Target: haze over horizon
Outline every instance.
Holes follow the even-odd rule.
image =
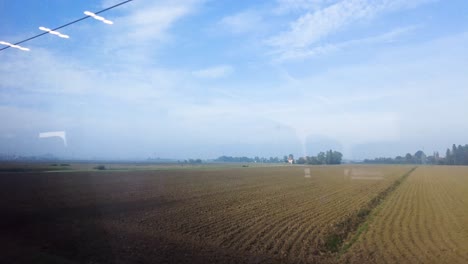
[[[23,44],[32,50],[26,52],[12,48],[0,52],[0,154],[37,155],[48,153],[61,157],[77,158],[140,159],[155,157],[180,159],[191,158],[215,158],[221,155],[279,157],[292,153],[296,156],[313,155],[331,148],[343,152],[345,160],[395,156],[422,150],[428,154],[438,150],[442,156],[451,144],[468,144],[468,74],[468,2],[461,0],[448,1],[426,0],[288,0],[266,1],[212,1],[208,0],[164,1],[137,0],[101,15],[114,22],[111,26],[89,18],[59,31],[71,39],[62,39],[50,34]],[[12,43],[40,33],[38,26],[53,28],[82,17],[85,10],[96,11],[121,1],[23,0],[0,3],[0,40]],[[39,132],[66,131],[67,145],[58,138],[38,138]]]

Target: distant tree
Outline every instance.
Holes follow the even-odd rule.
[[[413,158],[415,163],[420,164],[424,164],[426,161],[426,156],[424,152],[420,150],[418,150],[414,155],[414,157]]]
[[[452,146],[451,155],[451,164],[453,165],[457,165],[458,163],[458,154],[457,156],[458,152],[457,147],[454,143]]]
[[[296,163],[301,164],[319,165],[322,164],[341,164],[342,158],[342,153],[341,153],[337,151],[329,150],[325,152],[321,152],[316,156],[309,156],[301,157],[296,160]]]
[[[456,146],[454,143],[451,150],[447,149],[447,152],[445,160],[446,160],[446,164],[451,165],[468,165],[468,144],[465,144],[465,146],[460,145]]]
[[[405,156],[405,162],[409,164],[411,164],[413,162],[413,158],[411,154],[409,153],[408,152]]]
[[[325,164],[332,164],[333,160],[333,154],[332,150],[330,150],[326,152],[325,157]]]
[[[438,165],[468,165],[468,144],[465,144],[465,146],[453,144],[451,148],[447,148],[446,152],[445,157],[440,157],[439,151],[434,152],[432,156],[427,156],[424,152],[420,150],[416,152],[413,157],[409,152],[405,157],[398,156],[393,159],[391,158],[376,158],[372,160],[366,159],[363,163],[386,164],[409,164],[413,163],[420,164],[424,164],[426,163]]]
[[[432,156],[427,156],[426,160],[428,164],[437,164],[435,157],[435,155],[430,155]]]
[[[318,152],[317,159],[318,163],[321,164],[326,164],[326,154],[324,152],[320,152],[319,154]]]
[[[296,163],[299,164],[305,164],[307,160],[303,157],[299,157],[301,158],[297,159]]]
[[[438,152],[434,152],[434,153],[433,157],[434,155],[434,160],[433,164],[439,164],[440,162],[440,157]]]
[[[317,157],[315,157],[311,156],[313,157],[308,157],[308,164],[315,165],[319,165],[321,164]]]
[[[332,154],[332,163],[330,164],[341,164],[343,155],[341,155],[343,154],[337,151],[333,151]]]
[[[464,147],[463,145],[462,161],[463,165],[468,165],[468,145],[467,143]]]
[[[405,158],[401,156],[397,156],[394,161],[394,163],[401,164],[405,163],[406,159]]]
[[[450,149],[447,148],[446,153],[445,160],[445,164],[449,165],[453,165],[453,161],[452,154],[450,150]]]

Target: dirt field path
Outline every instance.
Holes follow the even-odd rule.
[[[468,167],[418,167],[381,206],[371,218],[367,231],[361,235],[359,240],[353,245],[343,257],[341,261],[355,263],[468,263]]]

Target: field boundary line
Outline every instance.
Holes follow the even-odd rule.
[[[404,181],[407,178],[417,169],[417,167],[413,167],[397,179],[388,187],[379,193],[364,206],[348,217],[335,225],[329,233],[328,235],[325,235],[325,239],[322,244],[322,252],[324,251],[332,255],[336,254],[339,259],[359,238],[361,234],[367,231],[369,224],[377,213],[381,210],[384,200],[396,190]]]

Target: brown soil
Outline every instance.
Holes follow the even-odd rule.
[[[403,166],[357,166],[354,171],[378,173],[379,180],[352,179],[349,175],[350,166],[310,167],[310,178],[304,178],[304,166],[243,168],[110,172],[4,173],[0,175],[0,207],[2,214],[0,218],[0,246],[6,251],[0,257],[1,263],[307,263],[336,261],[336,257],[323,249],[323,244],[331,230],[366,206],[411,168]],[[419,223],[445,223],[445,216],[433,215],[433,210],[443,210],[447,215],[450,211],[443,201],[451,201],[451,206],[463,205],[465,201],[458,200],[456,196],[440,192],[433,202],[421,201],[422,204],[434,204],[429,211],[423,211],[431,217],[426,222],[422,215],[415,220]],[[410,181],[416,181],[418,188],[450,188],[451,185],[429,184],[418,176]],[[448,247],[460,249],[461,239],[448,235],[444,241]],[[438,227],[438,233],[456,224],[456,217],[452,215],[447,226]],[[358,260],[367,253],[356,246],[358,253],[347,258]],[[402,249],[395,254],[414,254],[408,249]],[[387,210],[394,222],[399,223],[392,210]],[[464,254],[455,252],[452,259],[459,260]],[[393,232],[403,227],[386,224]],[[427,235],[423,238],[436,240],[435,234]],[[403,199],[413,199],[410,192]],[[428,244],[433,251],[438,244]],[[428,189],[424,192],[428,195],[434,190]],[[424,248],[424,244],[418,243],[419,248]]]

